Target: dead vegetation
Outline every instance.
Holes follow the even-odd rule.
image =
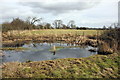
[[[29,42],[37,42],[44,43],[42,42],[52,43],[56,42],[63,43],[68,43],[68,45],[74,45],[72,44],[79,45],[90,45],[95,47],[97,46],[96,41],[98,40],[93,39],[89,39],[88,36],[88,34],[85,35],[85,32],[84,35],[82,31],[79,31],[80,33],[76,32],[78,31],[70,30],[69,32],[69,30],[63,31],[65,33],[62,33],[62,30],[58,30],[60,31],[58,33],[57,30],[51,31],[53,30],[51,30],[46,31],[45,29],[45,33],[43,33],[41,31],[41,33],[35,30],[35,31],[33,30],[31,31],[10,31],[2,34],[3,38],[3,46],[8,47],[12,47],[10,46],[15,47],[19,46],[18,47],[23,45],[24,43]],[[92,31],[91,31],[91,34],[95,34],[95,30],[94,32]],[[48,34],[44,34],[46,33],[50,33]],[[71,31],[73,32],[71,33],[70,31]],[[88,32],[90,32],[89,30]],[[87,34],[87,31],[86,32]]]
[[[99,39],[103,42],[101,43],[100,43],[98,47],[99,47],[99,49],[98,53],[103,54],[111,54],[115,52],[119,52],[120,50],[120,28],[116,28],[105,32],[100,36],[99,35]]]

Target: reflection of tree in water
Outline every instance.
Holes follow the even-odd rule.
[[[56,51],[53,51],[53,55],[57,54],[56,53]]]
[[[50,60],[58,59],[60,57],[54,57]]]

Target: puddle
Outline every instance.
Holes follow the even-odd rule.
[[[95,48],[88,46],[67,46],[67,44],[63,43],[65,44],[55,43],[50,44],[48,43],[32,43],[30,44],[26,44],[21,47],[25,48],[29,48],[26,50],[17,51],[15,50],[6,50],[2,52],[6,55],[2,58],[3,63],[4,62],[11,62],[13,61],[24,62],[28,60],[32,61],[36,61],[49,60],[57,59],[66,58],[74,58],[87,57],[98,53],[96,52],[91,52],[87,50],[91,49],[95,49]],[[58,48],[55,54],[54,56],[53,53],[50,51],[51,49],[55,44],[56,48]]]

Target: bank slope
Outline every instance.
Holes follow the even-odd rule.
[[[33,77],[36,78],[104,78],[115,78],[119,77],[118,70],[118,64],[120,60],[120,58],[117,53],[113,53],[115,54],[105,55],[95,55],[85,58],[74,58],[60,59],[44,61],[30,62],[26,62],[22,63],[18,62],[14,62],[4,63],[2,67],[2,74],[3,78],[18,78],[16,77],[25,78]]]

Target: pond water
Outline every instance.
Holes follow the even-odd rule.
[[[14,62],[12,61],[24,62],[29,60],[31,61],[35,61],[50,60],[64,58],[74,58],[87,57],[98,53],[96,52],[91,52],[87,50],[92,49],[93,49],[93,47],[87,46],[81,47],[83,46],[68,46],[68,45],[64,43],[65,44],[55,43],[50,44],[46,43],[29,43],[31,44],[26,44],[21,47],[25,48],[29,48],[26,50],[17,51],[15,50],[7,50],[2,52],[6,55],[2,58],[3,63],[4,62]],[[60,47],[59,48],[58,50],[57,50],[55,55],[50,51],[52,46]]]

